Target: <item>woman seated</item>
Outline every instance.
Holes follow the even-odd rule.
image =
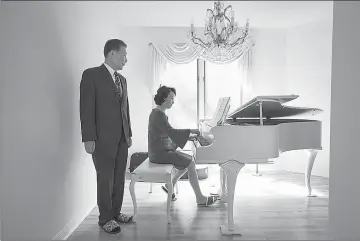
[[[149,117],[148,130],[148,150],[150,162],[161,164],[172,164],[176,167],[176,172],[173,176],[172,182],[173,187],[179,179],[188,171],[188,178],[195,194],[198,206],[209,206],[216,202],[218,198],[217,196],[204,196],[201,191],[196,170],[196,165],[191,155],[176,150],[178,147],[182,149],[189,139],[193,138],[193,135],[199,135],[199,130],[195,129],[175,129],[169,124],[167,115],[165,114],[166,110],[171,108],[174,103],[174,101],[176,94],[176,90],[173,88],[165,86],[161,86],[158,90],[154,100],[157,106],[157,107],[153,109]],[[166,185],[161,187],[166,193],[169,187]],[[176,201],[175,194],[172,197]]]

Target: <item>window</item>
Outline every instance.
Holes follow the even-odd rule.
[[[212,118],[219,98],[227,96],[231,97],[230,108],[229,113],[240,106],[241,88],[241,78],[239,65],[238,61],[226,64],[215,64],[201,60],[197,60],[187,64],[175,64],[167,63],[166,69],[164,73],[163,85],[174,87],[177,93],[174,105],[167,113],[170,122],[174,128],[197,128],[198,119]]]
[[[222,97],[231,96],[229,114],[234,110],[240,106],[241,88],[241,78],[239,66],[238,61],[234,61],[234,62],[226,64],[216,64],[209,62],[205,62],[205,118],[212,118],[212,116],[216,107],[218,99]]]
[[[163,84],[170,87],[174,87],[176,90],[176,96],[174,104],[172,108],[167,111],[169,121],[174,128],[197,128],[197,61],[192,62],[187,64],[175,64],[167,63],[166,68],[163,79]]]

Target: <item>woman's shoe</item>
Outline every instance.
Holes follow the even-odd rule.
[[[219,198],[218,196],[208,196],[205,202],[206,203],[198,203],[197,205],[200,207],[207,207],[215,203]]]

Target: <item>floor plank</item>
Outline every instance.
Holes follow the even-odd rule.
[[[138,205],[138,216],[137,223],[122,225],[122,233],[114,235],[107,234],[97,226],[98,212],[97,206],[67,240],[199,240],[324,240],[328,239],[328,178],[312,176],[312,183],[313,190],[317,197],[313,198],[306,197],[306,189],[304,183],[304,175],[285,171],[262,170],[262,176],[258,177],[252,175],[253,171],[243,168],[238,177],[234,208],[234,221],[242,230],[242,236],[223,236],[220,232],[220,225],[227,222],[226,204],[218,203],[212,207],[205,208],[196,206],[195,197],[187,180],[179,181],[179,199],[174,202],[171,208],[172,224],[167,226],[166,217],[166,196],[158,184],[153,184],[153,193],[149,193],[149,183],[137,183],[135,187]],[[209,178],[200,181],[203,192],[207,194],[217,190],[219,177],[218,166],[211,166]],[[133,213],[133,208],[127,181],[123,209],[124,213]]]

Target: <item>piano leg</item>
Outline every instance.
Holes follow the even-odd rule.
[[[221,225],[220,230],[221,228],[221,233],[224,235],[242,235],[239,231],[239,229],[234,227],[233,215],[233,211],[234,197],[237,178],[239,171],[246,165],[235,160],[230,160],[222,164],[220,164],[221,170],[222,168],[225,173],[226,177],[227,202],[228,216],[228,225]]]
[[[219,200],[222,202],[226,203],[227,197],[226,177],[226,173],[224,171],[222,167],[220,170],[220,186],[218,190],[218,193],[216,194],[215,193],[211,195],[220,195],[219,196]]]
[[[311,176],[311,174],[314,162],[318,152],[317,150],[309,150],[309,155],[306,167],[305,183],[308,191],[308,197],[316,197],[316,195],[312,195],[311,180],[310,182]]]

